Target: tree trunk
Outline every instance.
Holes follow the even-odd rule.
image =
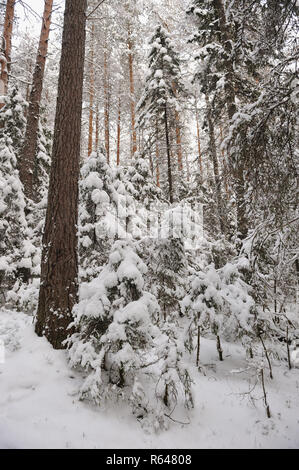
[[[202,161],[201,146],[200,135],[199,120],[198,111],[197,102],[195,102],[195,112],[196,118],[197,136],[198,155],[198,162],[200,170],[200,175],[202,181],[203,178],[203,172]],[[197,101],[197,98],[196,99]]]
[[[183,171],[182,149],[181,131],[180,124],[180,120],[179,113],[176,108],[175,111],[175,121],[176,127],[175,125],[176,137],[177,155],[178,163],[178,167],[179,171]],[[174,94],[177,95],[175,83],[173,82],[172,86]]]
[[[37,57],[33,75],[33,79],[29,102],[26,130],[23,147],[20,160],[20,178],[24,186],[24,190],[25,194],[28,198],[33,199],[35,194],[34,187],[35,162],[37,149],[40,109],[40,104],[42,95],[45,66],[48,48],[48,44],[51,22],[51,17],[53,5],[53,0],[46,0],[44,10],[40,37]]]
[[[96,109],[96,120],[95,137],[95,150],[98,151],[99,143],[99,105],[97,100]]]
[[[166,147],[167,153],[168,176],[169,194],[169,200],[172,205],[174,199],[173,196],[173,184],[172,179],[171,158],[171,154],[170,143],[168,125],[168,124],[167,103],[165,102],[164,122],[165,126]]]
[[[217,349],[220,362],[221,361],[223,361],[223,351],[221,345],[220,337],[221,336],[217,335]]]
[[[197,339],[197,345],[196,362],[196,366],[199,367],[200,355],[200,340],[201,332],[201,328],[198,324]]]
[[[89,157],[92,152],[93,146],[93,119],[94,119],[93,115],[94,93],[94,24],[92,24],[91,37],[91,41],[90,62],[90,66],[89,89],[89,123],[88,146],[88,155]]]
[[[107,50],[105,50],[104,55],[104,101],[105,99],[104,107],[104,111],[105,133],[105,147],[106,153],[107,163],[110,164],[110,104],[109,83],[108,60],[107,54]]]
[[[224,183],[226,195],[230,194],[229,193],[228,183],[227,176],[228,178],[227,165],[225,160],[225,156],[223,148],[222,147],[221,151],[223,166]],[[222,145],[223,141],[223,129],[221,125],[220,126],[220,145]]]
[[[207,117],[209,133],[209,145],[212,158],[213,167],[214,173],[214,177],[216,193],[217,200],[218,212],[220,227],[221,232],[225,234],[226,227],[224,206],[221,191],[221,182],[219,172],[219,166],[218,162],[216,145],[215,138],[214,125],[212,120],[211,111],[211,106],[208,98],[206,95],[207,113]]]
[[[158,123],[156,119],[156,138],[155,147],[156,165],[156,182],[158,187],[160,187],[160,161],[159,142],[159,134]]]
[[[137,150],[137,141],[136,128],[135,105],[135,88],[134,81],[133,58],[133,47],[130,28],[129,27],[128,34],[128,39],[129,61],[129,69],[130,91],[130,98],[131,120],[131,137],[132,141],[131,148],[131,157],[133,158]]]
[[[183,171],[182,149],[181,132],[180,125],[180,121],[179,114],[177,110],[175,110],[176,131],[176,141],[177,149],[178,167],[179,171]]]
[[[117,127],[117,166],[121,165],[120,164],[120,145],[121,127],[121,97],[119,96],[118,106],[118,110]]]
[[[40,336],[44,334],[56,350],[65,347],[64,341],[72,331],[68,328],[73,319],[72,310],[78,299],[78,238],[77,233],[78,211],[78,192],[81,126],[82,98],[84,63],[86,12],[87,0],[66,0],[58,90],[52,158],[47,213],[43,241],[43,247],[41,269],[41,283],[35,331]]]

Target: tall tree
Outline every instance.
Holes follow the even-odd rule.
[[[195,75],[200,84],[201,90],[209,99],[215,103],[216,116],[219,121],[222,113],[226,110],[226,121],[231,122],[237,110],[236,98],[244,99],[249,73],[245,74],[245,69],[249,68],[251,64],[248,45],[235,40],[236,28],[231,18],[227,18],[228,13],[225,9],[222,0],[193,0],[192,5],[187,12],[196,17],[197,30],[191,41],[200,47],[196,58],[200,61],[200,65]],[[232,154],[228,154],[229,162],[236,198],[238,233],[241,238],[245,238],[248,230],[248,222],[246,218],[245,201],[245,185],[244,178],[245,166],[243,160],[233,161]],[[242,73],[242,79],[239,78]]]
[[[128,31],[128,42],[127,40],[129,55],[128,53],[129,61],[129,68],[130,90],[130,99],[131,121],[131,140],[132,138],[131,147],[131,155],[133,158],[137,150],[136,122],[135,113],[135,95],[134,72],[134,67],[133,46],[132,35],[131,30],[129,24]]]
[[[66,0],[58,89],[50,181],[47,212],[43,241],[43,248],[41,268],[41,282],[37,315],[36,332],[39,336],[45,335],[56,350],[64,347],[64,341],[70,332],[68,327],[72,320],[72,308],[77,301],[78,289],[78,243],[77,232],[78,210],[78,191],[80,148],[82,100],[85,45],[86,8],[88,0]]]
[[[26,130],[22,154],[20,160],[20,174],[21,180],[24,186],[25,195],[29,198],[33,200],[35,192],[34,187],[35,162],[37,149],[40,109],[40,104],[42,95],[45,66],[48,48],[48,44],[51,22],[51,17],[53,5],[53,0],[45,0],[41,31],[37,56],[33,77],[32,86],[30,96]]]
[[[89,157],[92,152],[93,148],[93,120],[94,110],[93,112],[94,96],[95,91],[94,89],[95,85],[94,74],[94,24],[92,24],[91,35],[91,42],[90,59],[90,63],[89,86],[89,122],[88,145],[88,155]]]
[[[144,92],[138,105],[138,109],[140,114],[139,122],[141,127],[145,127],[147,132],[151,133],[151,138],[153,143],[157,143],[157,138],[165,137],[165,143],[163,147],[165,150],[164,159],[161,154],[160,162],[165,161],[167,169],[168,194],[171,204],[174,200],[173,174],[172,149],[172,135],[177,125],[176,114],[180,108],[180,98],[184,91],[184,87],[181,78],[180,64],[177,52],[175,50],[167,30],[161,26],[158,26],[150,42],[151,47],[151,51],[149,55],[149,72],[147,78]],[[159,127],[159,134],[156,132]]]
[[[8,84],[8,80],[11,66],[11,52],[12,38],[12,34],[15,12],[15,0],[7,0],[5,15],[3,34],[3,42],[1,47],[0,58],[1,69],[0,72],[0,95],[6,95],[7,91]],[[0,105],[0,110],[4,105],[2,102]]]

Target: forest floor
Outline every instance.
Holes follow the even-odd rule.
[[[205,367],[205,375],[192,365],[191,370],[194,382],[195,409],[184,416],[173,414],[173,418],[183,421],[191,420],[189,425],[183,425],[172,422],[168,430],[155,434],[146,434],[126,406],[100,408],[78,400],[77,391],[83,377],[69,369],[65,351],[54,351],[46,340],[35,335],[31,317],[22,313],[0,310],[0,338],[5,344],[5,360],[0,363],[0,448],[88,448],[119,449],[142,448],[148,449],[163,448],[233,448],[299,448],[299,368],[288,371],[287,364],[273,364],[274,380],[266,379],[266,386],[272,417],[268,420],[263,403],[261,384],[257,384],[251,394],[247,393],[255,382],[249,382],[250,373],[239,372],[246,367],[245,355],[242,346],[223,343],[224,361],[219,363],[214,339],[201,339],[201,359]]]

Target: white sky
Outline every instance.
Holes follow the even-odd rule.
[[[28,29],[35,34],[39,35],[41,27],[41,23],[40,20],[42,16],[44,9],[44,0],[23,0],[23,3],[28,5],[39,17],[34,15],[34,13],[30,13],[29,9],[25,12],[23,7],[17,3],[16,12],[19,19],[19,28],[24,30]],[[56,10],[59,5],[61,6],[64,4],[64,0],[54,0],[54,4],[53,9]]]

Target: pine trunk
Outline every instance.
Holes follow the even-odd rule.
[[[169,196],[169,200],[171,204],[172,204],[174,200],[173,195],[173,186],[172,177],[171,158],[170,139],[169,139],[168,118],[167,107],[167,103],[165,103],[164,119],[165,129],[166,146],[167,156],[168,176]]]
[[[43,246],[41,270],[41,283],[37,315],[36,332],[39,336],[44,334],[56,350],[65,347],[64,341],[73,330],[67,329],[72,321],[72,309],[78,299],[78,242],[77,233],[78,211],[78,192],[81,126],[82,98],[85,44],[86,8],[88,0],[66,0],[58,90],[49,192],[45,227],[43,239]]]
[[[160,187],[160,161],[159,142],[159,134],[158,123],[156,119],[156,138],[155,147],[156,165],[156,182],[158,187]]]
[[[129,69],[130,91],[130,98],[131,120],[131,138],[132,142],[131,147],[131,157],[133,158],[137,150],[137,141],[136,128],[135,105],[135,87],[134,80],[133,57],[133,46],[132,42],[130,28],[128,34],[128,39],[129,61]]]
[[[117,126],[117,166],[121,165],[120,164],[120,145],[121,127],[121,99],[119,95],[118,107],[118,111]]]
[[[176,139],[177,155],[178,163],[178,167],[179,171],[183,171],[182,149],[181,133],[179,113],[176,108],[175,111],[175,123]],[[173,81],[172,88],[175,96],[176,95],[177,95],[175,83]]]
[[[217,155],[217,151],[216,147],[214,125],[212,120],[211,109],[210,104],[207,96],[206,95],[207,111],[207,117],[209,133],[209,143],[210,151],[212,158],[215,186],[217,202],[219,219],[221,233],[225,233],[226,226],[224,218],[225,218],[225,214],[223,200],[221,190],[221,181],[219,173],[219,167]]]
[[[110,106],[109,83],[108,60],[107,54],[107,50],[104,53],[104,101],[105,99],[104,107],[104,111],[105,133],[105,147],[106,153],[107,163],[110,164]]]
[[[197,132],[197,137],[198,155],[198,162],[200,170],[200,174],[201,180],[203,177],[203,170],[202,161],[201,146],[200,135],[199,118],[197,104],[196,102],[195,107],[196,122]]]
[[[223,164],[223,168],[224,182],[226,195],[230,194],[229,193],[228,182],[228,177],[227,164],[226,164],[224,151],[225,150],[221,149],[222,159]],[[222,145],[223,141],[223,129],[221,125],[220,127],[220,138],[221,144],[219,145]]]
[[[96,113],[95,136],[95,150],[98,151],[99,145],[99,105],[97,101],[96,108]]]
[[[92,152],[93,146],[93,121],[94,117],[93,115],[94,93],[94,24],[92,24],[91,37],[91,41],[90,62],[90,66],[89,89],[89,122],[88,145],[88,156],[90,156]]]
[[[29,101],[26,130],[23,147],[20,160],[20,177],[24,187],[24,191],[26,196],[31,199],[34,199],[35,191],[34,185],[35,163],[37,150],[40,109],[40,104],[42,95],[45,66],[48,49],[48,44],[51,22],[51,17],[53,5],[53,0],[46,0],[44,10],[40,37],[37,57],[34,71],[31,91]]]
[[[4,78],[5,94],[7,93],[8,80],[11,68],[11,60],[12,38],[12,33],[15,14],[15,8],[16,0],[7,0],[5,17],[3,34],[5,45],[5,54],[7,71]]]

